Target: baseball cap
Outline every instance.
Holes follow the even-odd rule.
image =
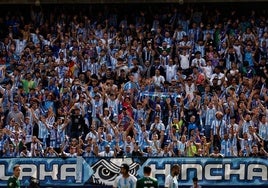
[[[128,172],[129,170],[129,165],[125,163],[123,164],[122,164],[120,168],[123,168],[127,170]]]

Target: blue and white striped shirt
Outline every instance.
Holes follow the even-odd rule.
[[[113,187],[116,188],[136,188],[136,186],[137,178],[134,176],[130,174],[129,177],[125,178],[121,175],[119,176],[115,179]]]

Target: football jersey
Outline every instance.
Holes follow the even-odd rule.
[[[119,176],[115,179],[113,187],[116,188],[136,188],[136,186],[137,178],[134,176],[130,174],[128,178],[125,178],[121,175]]]
[[[150,177],[144,177],[142,178],[137,181],[137,186],[135,187],[140,188],[158,188],[158,184],[157,179]]]

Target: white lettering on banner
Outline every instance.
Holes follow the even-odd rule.
[[[195,169],[197,171],[196,175],[197,173],[197,178],[200,179],[202,179],[202,172],[203,168],[201,164],[182,164],[181,169],[182,170],[181,175],[181,180],[187,180],[187,178],[188,172],[187,174],[188,169],[190,170]]]
[[[243,180],[245,179],[245,175],[246,169],[245,170],[246,165],[244,164],[240,164],[240,168],[236,169],[231,169],[231,165],[230,164],[226,164],[225,167],[225,180],[229,180],[231,179],[231,175],[239,175],[239,180]]]
[[[224,179],[221,177],[223,176],[211,175],[211,172],[215,170],[215,169],[219,170],[220,168],[222,171],[222,166],[224,165],[218,164],[209,164],[205,166],[205,172],[207,172],[203,174],[205,174],[205,179],[208,180],[220,180]]]
[[[83,160],[82,156],[77,156],[76,171],[77,172],[76,175],[76,183],[82,183],[82,170]]]
[[[48,171],[46,171],[45,166],[44,164],[40,164],[40,171],[39,180],[45,180],[46,177],[51,177],[53,181],[54,180],[55,180],[59,179],[57,178],[58,170],[59,168],[57,164],[52,165],[52,170]]]
[[[261,165],[251,164],[248,167],[248,169],[247,173],[248,171],[247,177],[248,175],[248,180],[253,180],[254,178],[252,177],[262,177],[260,178],[264,181],[267,181],[267,167],[265,165]],[[259,169],[259,171],[256,171],[256,169]]]
[[[23,164],[19,165],[21,166],[21,174],[20,178],[21,180],[23,176],[27,176],[34,177],[36,178],[38,173],[39,173],[37,169],[37,166],[33,164]]]
[[[200,181],[219,181],[226,182],[231,180],[234,181],[234,177],[237,182],[242,181],[248,180],[250,181],[258,179],[261,181],[267,181],[268,177],[268,167],[264,164],[240,164],[236,165],[232,162],[226,162],[222,164],[213,162],[213,164],[208,164],[210,163],[204,164],[190,163],[184,164],[186,163],[178,163],[181,167],[181,181],[186,181],[190,179],[194,173]],[[174,163],[165,163],[160,165],[155,161],[151,160],[150,163],[146,163],[152,168],[152,174],[154,177],[169,174],[171,167]]]
[[[51,170],[47,171],[44,164],[34,165],[36,164],[20,164],[22,171],[21,169],[21,174],[20,179],[22,179],[24,177],[34,177],[39,179],[40,180],[44,180],[48,177],[51,177],[52,180],[59,180],[58,176],[57,178],[59,167],[59,165],[55,164],[51,165],[53,166]],[[61,173],[60,180],[66,180],[66,177],[76,177],[76,164],[65,164],[60,166],[60,175]],[[7,179],[11,176],[6,176],[5,172],[6,166],[7,165],[0,165],[0,179],[3,180],[9,180]],[[39,167],[39,171],[38,169]]]
[[[155,175],[160,174],[160,175],[165,174],[169,174],[170,172],[170,164],[165,164],[165,165],[163,169],[157,169],[155,164],[151,164],[150,166],[152,169],[152,176],[155,177]]]
[[[67,178],[65,177],[76,177],[76,164],[69,164],[65,165],[65,164],[61,166],[61,174],[60,179],[62,180],[66,180]],[[70,169],[73,169],[71,172]],[[69,169],[68,171],[66,170]]]
[[[5,165],[0,165],[0,169],[4,169],[2,170],[0,170],[0,179],[3,180],[9,180],[7,179],[11,176],[5,176]]]

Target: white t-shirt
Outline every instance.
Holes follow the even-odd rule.
[[[136,186],[137,178],[131,174],[130,174],[128,178],[125,178],[121,175],[116,178],[113,185],[113,188],[136,188]]]
[[[181,68],[184,70],[190,68],[189,54],[185,55],[180,55],[180,60]]]
[[[109,151],[108,153],[105,151],[103,151],[99,153],[99,156],[102,157],[113,157],[114,155],[114,151]]]
[[[179,185],[178,182],[177,176],[172,177],[171,175],[168,175],[165,180],[165,188],[178,188]]]
[[[158,75],[160,76],[153,76],[153,78],[152,79],[154,84],[158,86],[160,86],[164,83],[165,79],[162,75]]]
[[[176,73],[177,66],[175,65],[166,65],[166,80],[169,82],[171,82],[172,79],[175,78],[177,71]]]
[[[212,66],[205,66],[201,68],[203,69],[205,76],[206,74],[206,77],[210,79],[213,73],[213,69]]]

